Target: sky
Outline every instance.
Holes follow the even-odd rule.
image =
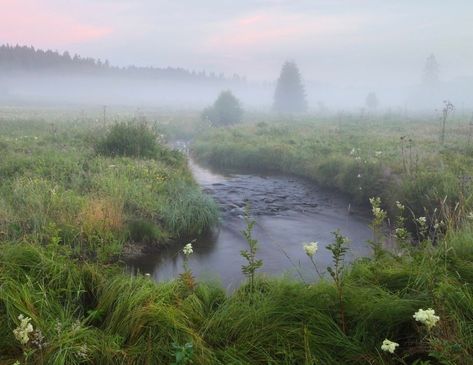
[[[380,83],[413,84],[420,80],[424,62],[431,52],[435,54],[440,65],[441,78],[448,79],[463,76],[473,76],[473,0],[393,0],[389,1],[367,0],[147,0],[0,0],[0,43],[19,44],[75,53],[88,57],[107,59],[114,65],[125,66],[133,64],[138,66],[181,67],[193,70],[204,70],[230,75],[237,73],[251,80],[271,81],[277,78],[282,62],[293,59],[299,66],[302,74],[309,82],[355,87],[360,84],[375,85]]]

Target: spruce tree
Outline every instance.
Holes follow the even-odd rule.
[[[280,76],[277,82],[274,98],[273,110],[282,113],[292,113],[305,112],[307,109],[307,104],[305,91],[297,65],[293,62],[287,61],[283,66],[281,70]]]

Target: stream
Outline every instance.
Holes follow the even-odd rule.
[[[324,247],[333,241],[333,231],[340,229],[341,233],[350,239],[348,261],[370,254],[370,248],[366,241],[372,237],[368,219],[360,214],[350,214],[348,210],[349,202],[337,193],[321,188],[306,180],[290,176],[255,174],[230,174],[218,173],[189,159],[189,166],[195,179],[206,193],[214,198],[221,210],[219,227],[205,237],[201,237],[193,244],[194,252],[190,257],[189,264],[194,276],[201,281],[216,281],[229,290],[235,289],[244,278],[241,272],[241,267],[245,262],[239,252],[249,247],[241,233],[245,228],[243,216],[246,203],[250,203],[252,216],[255,220],[254,236],[259,242],[257,257],[263,260],[263,266],[258,272],[268,275],[287,275],[308,281],[316,280],[316,274],[312,264],[303,249],[303,243],[318,241],[319,247],[315,259],[319,271],[324,272],[332,260],[331,253]],[[163,281],[177,277],[183,270],[183,256],[180,249],[188,242],[164,248],[159,252],[140,255],[127,260],[127,265],[133,272],[149,273],[156,281]]]

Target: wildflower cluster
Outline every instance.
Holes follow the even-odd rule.
[[[311,242],[307,244],[302,245],[307,256],[312,257],[314,256],[318,249],[318,243],[316,242]]]
[[[322,275],[319,271],[317,267],[316,263],[314,260],[314,256],[318,250],[318,243],[315,241],[303,245],[303,248],[306,254],[310,259],[320,279],[322,279]]]
[[[184,255],[188,256],[192,254],[193,252],[193,248],[191,243],[189,243],[185,245],[182,251],[183,251]]]
[[[373,197],[369,199],[369,200],[372,207],[372,212],[374,216],[374,220],[373,225],[380,226],[386,218],[387,217],[387,213],[383,210],[381,208],[381,199],[378,197]]]
[[[408,239],[408,232],[406,228],[405,227],[405,216],[404,218],[405,207],[401,202],[397,201],[396,202],[396,206],[399,211],[398,216],[397,214],[396,222],[395,235],[398,242],[402,243],[407,241]]]
[[[413,317],[416,321],[420,322],[426,326],[428,330],[431,330],[436,324],[440,319],[440,317],[436,315],[435,314],[435,310],[429,308],[425,310],[421,309],[419,309],[413,316]]]
[[[31,323],[31,318],[23,316],[21,313],[17,318],[21,321],[20,322],[19,326],[14,330],[13,331],[15,337],[22,345],[26,345],[29,341],[30,339],[30,335],[34,330],[34,329]]]
[[[85,359],[87,359],[88,355],[88,348],[86,344],[84,344],[80,346],[77,352],[77,356],[80,358]]]
[[[424,216],[423,216],[416,218],[416,222],[420,236],[425,238],[427,233],[428,228],[427,223],[427,218]]]
[[[179,275],[179,281],[183,289],[183,294],[186,295],[190,294],[195,288],[197,284],[191,270],[189,266],[189,256],[193,253],[193,249],[192,245],[193,241],[184,246],[182,250],[183,254],[184,254],[183,265],[184,272]]]
[[[381,346],[381,350],[386,352],[393,353],[399,345],[398,343],[385,339],[382,344]]]
[[[435,314],[435,310],[429,308],[425,310],[421,309],[414,313],[413,317],[416,321],[420,322],[426,326],[429,331],[433,328],[440,319],[440,317]],[[381,350],[393,354],[399,345],[398,343],[385,339],[381,346]]]

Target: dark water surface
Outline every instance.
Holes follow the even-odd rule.
[[[307,181],[292,177],[237,174],[219,174],[201,166],[190,159],[189,164],[195,178],[205,192],[215,199],[221,209],[221,223],[217,230],[206,237],[201,238],[193,244],[194,252],[190,257],[189,264],[194,275],[200,280],[220,281],[228,290],[234,288],[242,281],[241,265],[246,264],[239,251],[249,248],[241,233],[245,227],[243,212],[246,202],[251,203],[251,213],[256,221],[254,235],[259,241],[258,258],[263,259],[264,265],[260,272],[273,275],[303,276],[308,281],[315,279],[315,272],[311,263],[303,250],[303,243],[314,241],[319,242],[319,250],[315,256],[319,271],[325,271],[326,266],[331,263],[331,255],[324,247],[333,240],[332,232],[338,229],[350,239],[350,252],[348,259],[369,255],[370,249],[366,242],[371,236],[367,218],[348,213],[348,201],[333,192],[322,189]],[[134,272],[149,273],[157,282],[176,277],[182,271],[183,257],[180,251],[187,242],[181,244],[164,249],[160,252],[143,255],[128,260],[127,264]]]

